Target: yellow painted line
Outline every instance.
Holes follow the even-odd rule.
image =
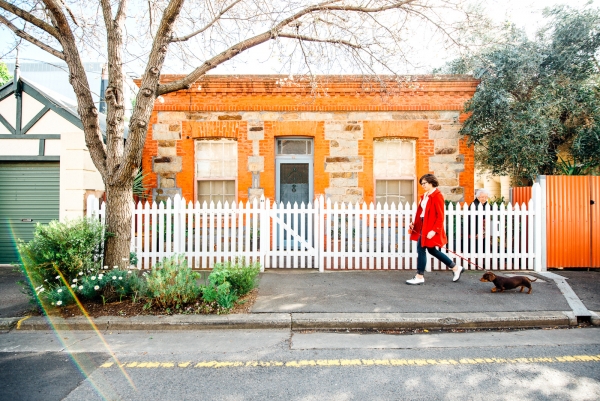
[[[18,331],[21,327],[22,322],[30,318],[32,316],[25,316],[25,317],[21,319],[17,322],[16,328]]]
[[[276,361],[201,361],[194,363],[190,361],[182,362],[155,362],[149,361],[143,362],[133,361],[123,363],[122,368],[180,368],[184,369],[189,367],[200,368],[213,368],[211,369],[242,367],[279,367],[302,368],[306,367],[357,366],[424,366],[457,365],[503,364],[556,363],[571,363],[600,362],[600,355],[564,355],[566,356],[546,357],[493,358],[462,358],[457,360],[449,359],[330,359],[308,360]],[[107,362],[99,366],[103,368],[110,368],[116,365],[112,362]]]

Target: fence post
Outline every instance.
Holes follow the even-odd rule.
[[[546,175],[541,175],[537,177],[536,182],[539,186],[540,211],[541,241],[541,246],[540,250],[541,254],[541,270],[546,272],[547,268],[547,212],[546,208],[547,204],[547,186]]]
[[[270,225],[269,210],[270,202],[261,194],[260,203],[260,240],[261,267],[261,272],[264,272],[270,252]]]
[[[543,212],[542,197],[543,197],[540,184],[536,182],[532,188],[532,204],[534,212],[534,242],[535,258],[534,269],[536,272],[540,272],[546,269],[541,258],[544,258],[545,250],[545,246],[543,246],[543,235],[545,234],[542,223],[545,217]]]
[[[315,213],[314,215],[316,219],[315,223],[313,226],[316,232],[317,237],[316,258],[317,267],[321,273],[324,272],[324,258],[323,253],[325,244],[324,239],[325,234],[324,231],[324,204],[325,202],[323,196],[321,196],[315,200]]]

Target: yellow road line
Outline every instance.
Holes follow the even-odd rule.
[[[549,357],[490,358],[461,358],[456,360],[452,359],[347,359],[272,361],[201,361],[194,363],[190,361],[182,362],[139,362],[135,361],[122,363],[123,368],[186,368],[190,367],[199,368],[209,368],[213,369],[239,367],[289,367],[294,368],[334,366],[426,366],[449,365],[470,365],[493,364],[561,363],[594,362],[600,362],[600,354],[598,355],[572,355]],[[99,366],[103,368],[110,368],[116,365],[112,362],[107,362]]]
[[[25,316],[25,317],[21,319],[17,322],[16,329],[19,330],[21,326],[22,322],[30,318],[32,316]]]

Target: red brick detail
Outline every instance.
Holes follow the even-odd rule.
[[[463,138],[459,140],[459,153],[464,155],[464,171],[459,174],[459,185],[463,187],[465,192],[464,197],[465,202],[471,202],[474,198],[474,150],[473,146],[467,146],[467,140]]]

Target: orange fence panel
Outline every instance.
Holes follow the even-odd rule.
[[[532,187],[512,187],[512,197],[511,202],[513,205],[518,204],[520,205],[524,203],[527,205],[532,196]]]
[[[591,240],[590,201],[590,176],[547,176],[546,199],[547,227],[547,267],[589,267],[591,262]]]
[[[600,267],[600,176],[590,176],[590,201],[591,233],[591,262],[590,267]]]

